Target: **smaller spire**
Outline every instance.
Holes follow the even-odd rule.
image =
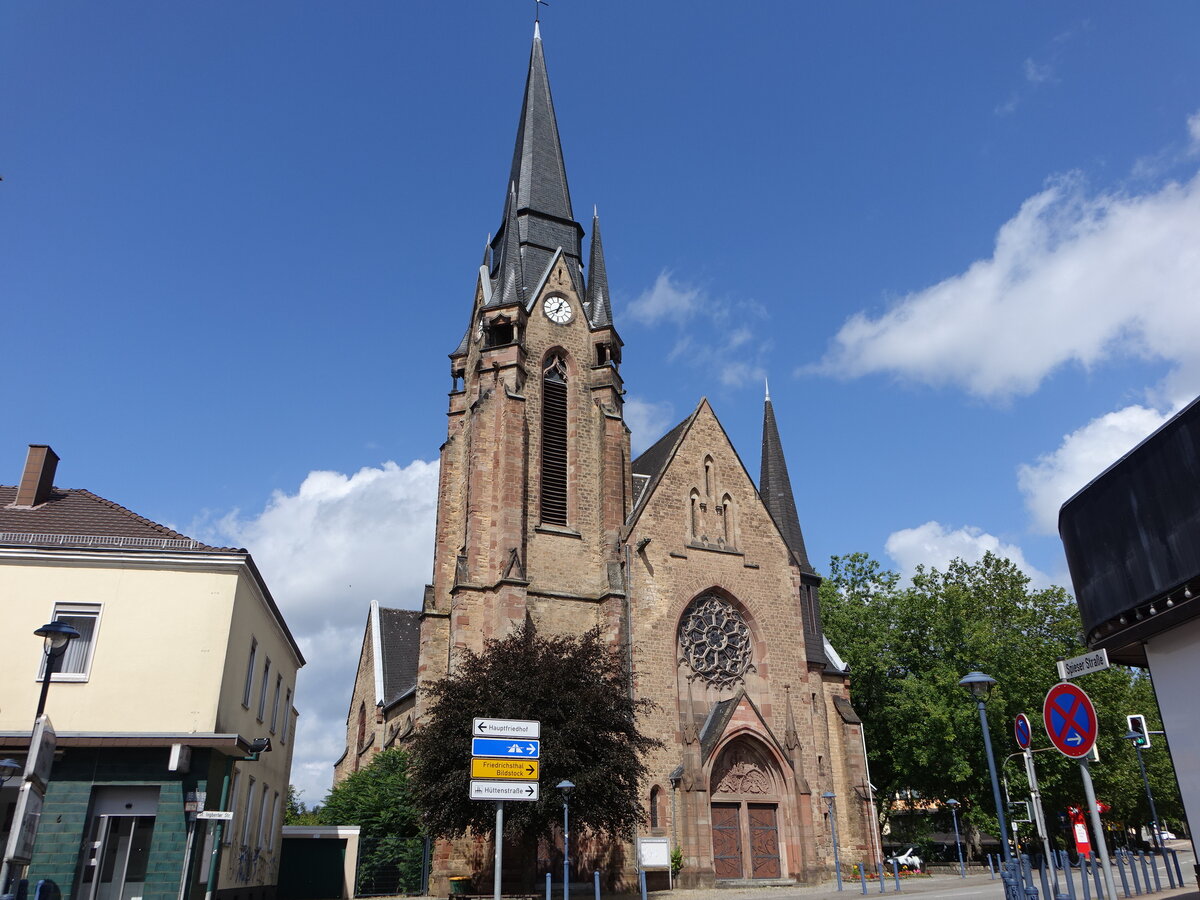
[[[524,297],[523,272],[519,235],[516,212],[517,202],[515,182],[511,182],[505,209],[505,222],[503,228],[503,240],[500,247],[500,255],[496,272],[499,290],[494,292],[500,296],[500,303],[505,304],[522,301]]]
[[[765,398],[765,402],[770,402],[769,385],[768,379],[764,378]]]
[[[594,207],[586,298],[590,313],[590,323],[593,327],[608,326],[612,324],[612,314],[598,213]]]
[[[481,264],[482,267],[486,268],[490,273],[491,261],[491,249],[490,245],[493,236],[489,233],[485,242],[483,257]]]

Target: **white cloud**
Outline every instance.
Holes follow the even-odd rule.
[[[628,308],[628,315],[635,320],[647,324],[655,324],[663,320],[678,322],[684,321],[696,311],[701,295],[700,288],[693,286],[685,285],[673,279],[671,271],[664,270],[658,276],[653,286],[641,294]]]
[[[1053,67],[1049,64],[1040,64],[1036,62],[1031,58],[1028,58],[1024,61],[1023,68],[1026,81],[1032,84],[1040,84],[1050,79],[1053,75]]]
[[[370,599],[389,607],[418,609],[432,569],[437,492],[438,464],[417,460],[402,468],[392,461],[348,475],[326,471],[311,471],[294,495],[276,491],[262,512],[247,517],[235,511],[212,526],[195,531],[207,540],[249,548],[307,661],[296,687],[296,705],[300,712],[292,777],[309,806],[322,800],[330,784],[333,764],[343,749],[346,715]]]
[[[1165,360],[1174,367],[1164,387],[1169,396],[1162,402],[1177,405],[1200,391],[1200,361],[1193,350],[1200,339],[1200,317],[1195,313],[1200,283],[1200,176],[1139,195],[1111,193],[1090,196],[1079,177],[1060,178],[1023,204],[1017,214],[998,231],[992,256],[972,263],[964,272],[910,295],[876,319],[862,312],[848,319],[836,336],[818,370],[848,378],[883,372],[928,385],[957,385],[978,396],[996,399],[1031,393],[1056,369],[1071,362],[1088,368],[1122,356]]]
[[[1056,534],[1059,508],[1066,500],[1166,421],[1169,416],[1136,404],[1100,417],[1064,437],[1059,447],[1051,453],[1040,456],[1036,463],[1021,465],[1018,470],[1018,483],[1036,530],[1048,534]]]
[[[623,413],[625,422],[630,427],[632,451],[634,455],[640,454],[662,436],[670,427],[674,426],[672,406],[665,402],[652,402],[629,396],[625,401]]]
[[[978,562],[987,551],[1010,560],[1029,576],[1032,586],[1039,588],[1052,584],[1049,577],[1028,563],[1019,547],[1006,543],[976,527],[966,526],[951,530],[935,520],[922,525],[892,533],[885,542],[885,550],[898,566],[903,579],[910,579],[919,564],[944,571],[951,560],[961,558],[968,562]]]
[[[766,370],[760,365],[747,361],[734,361],[723,364],[720,369],[719,377],[722,384],[732,387],[739,387],[749,383],[760,383],[766,378]]]

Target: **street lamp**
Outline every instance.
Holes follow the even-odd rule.
[[[950,807],[952,814],[954,828],[956,849],[960,868],[960,877],[965,878],[965,869],[961,847],[960,836],[957,820],[957,809],[960,804],[956,799],[950,799],[946,801],[946,805]]]
[[[826,791],[821,795],[827,804],[831,828],[835,866],[835,873],[838,891],[843,890],[843,886],[840,868],[840,861],[836,822],[836,818],[833,807],[836,796],[833,792]]]
[[[10,758],[0,760],[0,789],[2,789],[5,783],[12,777],[23,771],[23,766],[15,760]]]
[[[67,623],[57,619],[36,630],[34,634],[44,639],[44,668],[41,686],[31,739],[30,754],[34,754],[33,736],[36,731],[38,722],[44,713],[49,686],[53,675],[58,669],[69,642],[80,637],[79,632]],[[6,892],[12,869],[9,862],[5,860],[0,866],[0,895]],[[0,766],[14,762],[6,759]],[[13,828],[19,827],[19,823],[13,822]],[[11,776],[5,775],[0,784]]]
[[[80,637],[80,633],[67,623],[57,619],[36,630],[34,634],[44,639],[45,662],[42,686],[34,722],[43,715],[49,686],[53,674],[57,672],[70,641]]]
[[[1153,837],[1153,845],[1159,854],[1162,855],[1162,842],[1160,826],[1153,796],[1145,767],[1140,743],[1146,736],[1130,729],[1123,737],[1131,742],[1136,752],[1144,787],[1149,803],[1152,821]]]
[[[563,867],[564,873],[563,896],[564,900],[568,900],[569,896],[569,798],[570,792],[575,786],[572,782],[564,779],[558,783],[557,788],[562,792],[564,820],[563,829],[563,850],[564,856]]]
[[[957,684],[968,689],[976,700],[980,718],[993,793],[1001,834],[1001,850],[1006,864],[1011,864],[1012,860],[1008,840],[1008,824],[1001,798],[986,712],[986,704],[992,688],[996,683],[995,679],[979,671],[973,671],[961,679]]]

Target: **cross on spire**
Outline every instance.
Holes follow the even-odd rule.
[[[549,6],[548,0],[535,0],[535,24],[540,23],[540,6],[544,5]]]

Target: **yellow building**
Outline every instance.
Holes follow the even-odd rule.
[[[20,485],[0,488],[0,595],[8,638],[0,662],[0,756],[25,760],[47,655],[33,632],[53,619],[71,625],[80,635],[69,642],[48,687],[46,713],[57,735],[57,749],[26,878],[55,880],[66,898],[197,897],[211,890],[228,900],[257,900],[274,896],[294,737],[296,673],[305,660],[247,550],[206,546],[87,491],[53,487],[58,457],[46,445],[31,445]],[[0,794],[0,826],[9,826],[22,778],[11,778]],[[234,813],[229,821],[200,814],[221,809]],[[218,872],[211,886],[209,872],[215,862]],[[256,753],[266,739],[272,749]]]

